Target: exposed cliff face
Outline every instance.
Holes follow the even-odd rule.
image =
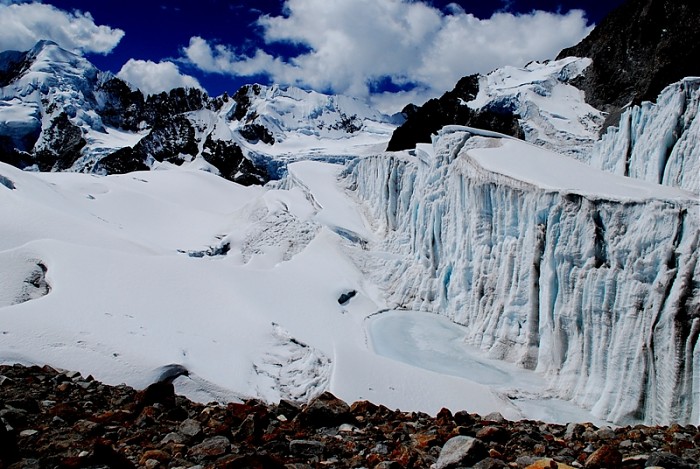
[[[599,109],[610,113],[606,125],[615,125],[618,121],[621,109],[629,103],[639,104],[643,101],[653,101],[666,86],[688,76],[700,76],[700,30],[697,26],[700,21],[700,3],[693,0],[630,0],[609,15],[579,44],[560,53],[559,58],[572,56],[592,58],[593,62],[582,78],[576,81],[575,85],[586,92],[586,101]]]
[[[621,423],[640,419],[649,422],[700,422],[697,369],[700,358],[700,266],[698,262],[699,205],[691,193],[616,177],[523,143],[501,138],[470,137],[463,131],[448,128],[435,142],[435,150],[420,146],[415,157],[403,154],[378,156],[361,160],[350,170],[347,181],[365,203],[380,233],[385,233],[384,249],[399,256],[394,260],[378,259],[374,277],[391,293],[390,300],[399,307],[438,312],[470,328],[467,340],[498,358],[515,362],[546,374],[555,393],[592,409],[596,415]]]
[[[618,174],[666,185],[680,187],[700,194],[700,120],[697,115],[700,105],[700,79],[687,78],[666,88],[654,103],[648,101],[625,110],[622,115],[618,127],[611,127],[594,146],[588,161],[595,167]]]

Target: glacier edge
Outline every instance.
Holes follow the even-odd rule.
[[[383,238],[379,250],[398,255],[374,260],[382,268],[372,268],[370,274],[385,287],[393,306],[440,313],[469,328],[466,341],[488,352],[490,356],[515,362],[546,375],[553,393],[592,410],[596,416],[615,422],[698,423],[700,418],[700,374],[698,369],[700,320],[698,249],[699,205],[692,193],[679,190],[654,199],[646,193],[596,194],[596,190],[570,190],[566,187],[549,187],[486,167],[489,158],[519,151],[525,159],[533,149],[525,143],[469,134],[468,129],[444,129],[431,146],[421,146],[413,153],[386,154],[357,160],[346,170],[346,182],[374,222],[374,228]]]

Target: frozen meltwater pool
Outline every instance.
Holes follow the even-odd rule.
[[[499,394],[518,410],[523,418],[554,423],[583,422],[594,422],[597,426],[610,424],[597,418],[589,412],[568,401],[550,397],[546,378],[538,373],[520,368],[511,363],[487,358],[481,351],[464,343],[465,327],[457,324],[442,316],[430,313],[411,311],[389,311],[367,318],[367,329],[371,348],[376,354],[431,371],[461,378],[487,386]]]

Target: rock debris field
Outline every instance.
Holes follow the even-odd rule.
[[[610,428],[584,424],[555,425],[536,421],[507,421],[498,414],[482,416],[461,411],[453,413],[443,408],[435,418],[426,414],[393,410],[364,401],[350,405],[325,392],[305,406],[285,401],[273,406],[256,400],[226,404],[198,404],[176,395],[170,382],[155,383],[142,392],[126,386],[109,386],[75,372],[65,372],[46,367],[0,366],[0,469],[11,468],[256,468],[441,468],[627,468],[660,467],[675,469],[700,467],[700,434],[695,426],[646,427],[642,426]]]

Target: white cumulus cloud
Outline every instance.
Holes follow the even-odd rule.
[[[262,28],[265,44],[252,54],[240,54],[232,47],[211,42],[201,37],[193,37],[183,52],[190,63],[207,72],[244,76],[267,75],[272,81],[378,100],[394,101],[395,95],[373,95],[373,83],[390,80],[397,86],[417,89],[405,95],[425,98],[438,95],[454,86],[460,77],[474,73],[485,73],[504,65],[524,65],[527,61],[552,58],[563,48],[575,44],[590,32],[584,12],[577,9],[564,14],[535,11],[529,14],[496,13],[489,19],[479,19],[455,4],[443,11],[417,0],[285,0],[282,16],[261,16],[257,24]],[[301,45],[304,51],[293,57],[275,55],[275,43]]]
[[[67,12],[50,5],[35,3],[12,4],[0,3],[0,50],[27,50],[34,46],[40,39],[50,39],[66,49],[78,53],[96,53],[107,54],[116,46],[124,35],[124,31],[104,25],[96,25],[90,13],[77,11]]]
[[[157,62],[132,59],[126,62],[116,76],[132,84],[137,87],[143,92],[147,94],[154,94],[180,87],[191,88],[202,88],[197,79],[191,76],[181,73],[179,69],[174,63],[167,61]]]

